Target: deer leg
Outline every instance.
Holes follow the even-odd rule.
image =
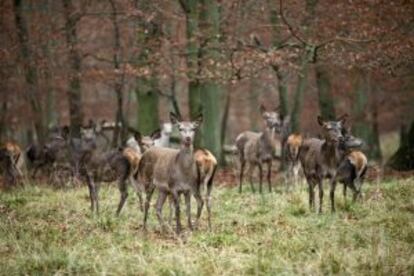
[[[344,185],[343,188],[343,194],[345,205],[347,201],[347,183],[345,182],[342,184]]]
[[[189,192],[187,192],[183,195],[185,196],[186,210],[187,220],[189,229],[192,230],[193,230],[193,228],[191,218],[191,193]],[[199,212],[201,216],[201,211],[202,205],[201,208],[198,206],[197,215],[197,221],[199,217]],[[202,201],[201,197],[200,198]]]
[[[144,209],[144,216],[143,227],[145,231],[146,229],[146,225],[148,217],[148,210],[149,212],[151,198],[155,188],[153,186],[146,191],[146,199]]]
[[[173,197],[171,196],[169,196],[169,213],[168,224],[171,225],[172,225],[173,214],[174,210],[174,204]]]
[[[197,202],[197,213],[196,222],[195,224],[197,229],[199,223],[199,219],[200,219],[202,213],[202,209],[204,204],[204,202],[200,193],[200,191],[198,188],[194,195],[195,198]]]
[[[87,175],[87,183],[89,191],[89,193],[91,204],[91,212],[94,212],[95,208],[94,190],[94,183],[90,175]]]
[[[293,169],[293,186],[295,190],[298,185],[299,179],[299,171],[300,167],[299,163],[295,163],[297,164],[294,164]]]
[[[247,174],[249,175],[249,179],[252,192],[255,193],[255,190],[253,182],[253,178],[254,164],[250,163],[249,166]]]
[[[243,176],[245,168],[245,166],[246,162],[243,160],[241,160],[241,166],[240,171],[239,182],[240,180],[239,187],[239,193],[242,193],[242,190]]]
[[[125,180],[121,179],[119,182],[119,183],[120,199],[116,213],[116,214],[118,217],[123,207],[128,196],[128,189],[127,184]],[[143,199],[140,199],[140,203],[142,203],[141,200]]]
[[[332,177],[334,178],[330,181],[330,195],[331,207],[331,211],[334,212],[335,212],[335,197],[336,181],[336,177]]]
[[[165,230],[165,226],[164,222],[162,218],[162,208],[164,204],[168,194],[166,192],[162,191],[160,191],[159,194],[156,204],[156,212],[159,223],[162,230],[163,231]]]
[[[262,163],[258,163],[259,173],[259,187],[260,193],[263,193],[262,189],[263,175],[263,168]]]
[[[141,186],[138,183],[134,178],[135,177],[131,176],[130,175],[129,180],[134,188],[139,201],[139,207],[141,211],[142,213],[144,209],[143,206],[143,202]]]
[[[177,193],[173,193],[172,196],[173,196],[173,200],[175,208],[176,224],[176,232],[178,235],[181,231],[181,226],[180,213],[179,198]]]
[[[268,164],[268,168],[267,179],[269,192],[272,192],[271,176],[272,170],[272,161],[269,161]]]
[[[322,213],[323,199],[324,194],[323,187],[323,179],[321,178],[319,178],[317,182],[319,193],[319,211],[320,215]]]
[[[308,177],[306,178],[308,185],[309,203],[309,207],[311,211],[314,209],[314,204],[315,200],[314,195],[314,183],[312,178],[310,177]]]

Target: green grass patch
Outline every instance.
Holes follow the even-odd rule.
[[[364,187],[364,198],[362,202],[353,203],[350,197],[345,203],[340,187],[336,194],[337,213],[331,215],[328,195],[324,200],[324,214],[309,211],[307,193],[305,186],[289,193],[252,193],[247,188],[241,196],[236,189],[216,188],[213,193],[213,230],[209,231],[204,211],[199,229],[193,232],[188,230],[184,211],[182,217],[184,232],[179,239],[171,233],[162,233],[155,217],[155,209],[151,207],[147,234],[141,229],[143,214],[139,211],[137,198],[132,192],[120,217],[114,216],[119,197],[116,186],[105,186],[101,188],[101,215],[90,215],[87,188],[57,190],[46,187],[25,186],[27,188],[0,193],[0,274],[7,275],[77,274],[100,275],[251,275],[342,274],[349,275],[414,275],[414,179],[384,182],[379,185],[367,183]],[[167,204],[164,211],[165,218],[169,211]],[[192,201],[194,219],[196,203]]]

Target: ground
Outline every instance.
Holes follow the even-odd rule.
[[[242,195],[238,194],[237,188],[217,187],[213,192],[213,230],[209,233],[204,213],[200,229],[191,233],[186,227],[181,239],[171,234],[161,234],[152,208],[147,235],[140,228],[142,218],[135,195],[131,195],[120,217],[114,215],[119,195],[116,187],[106,186],[101,189],[101,205],[103,210],[98,217],[90,214],[86,187],[66,190],[57,190],[42,186],[26,186],[26,188],[0,194],[0,274],[6,275],[25,274],[40,274],[183,275],[302,274],[334,274],[414,275],[414,178],[410,179],[368,183],[364,187],[364,202],[354,204],[344,203],[341,186],[337,191],[337,212],[332,215],[329,209],[328,190],[325,191],[324,215],[308,211],[306,190],[304,186],[291,193],[252,194],[247,184]]]

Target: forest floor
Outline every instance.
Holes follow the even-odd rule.
[[[198,231],[190,232],[184,223],[184,213],[181,221],[185,227],[182,235],[179,239],[170,233],[161,233],[152,207],[148,232],[144,233],[141,227],[143,214],[138,210],[137,197],[131,193],[120,217],[114,215],[119,194],[115,186],[103,185],[100,193],[102,210],[100,215],[91,215],[86,187],[64,190],[57,190],[43,186],[30,186],[0,194],[0,274],[7,275],[25,274],[30,275],[39,274],[172,275],[246,275],[283,274],[288,275],[303,274],[310,275],[329,274],[368,275],[414,275],[414,178],[364,184],[364,201],[352,204],[350,198],[346,204],[342,196],[342,187],[338,187],[336,197],[337,213],[330,213],[328,190],[325,189],[324,214],[308,211],[306,188],[303,186],[290,193],[283,192],[281,187],[277,193],[253,194],[247,184],[242,195],[238,193],[236,188],[218,187],[213,191],[213,231],[208,231],[205,211]],[[163,213],[168,214],[168,206]]]

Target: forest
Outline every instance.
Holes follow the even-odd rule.
[[[3,0],[0,5],[0,264],[6,274],[122,274],[168,275],[207,274],[394,274],[409,275],[414,273],[413,258],[414,164],[414,0],[362,0],[358,1],[296,0]],[[346,189],[352,194],[352,203],[346,196]],[[181,225],[182,216],[188,225]]]

